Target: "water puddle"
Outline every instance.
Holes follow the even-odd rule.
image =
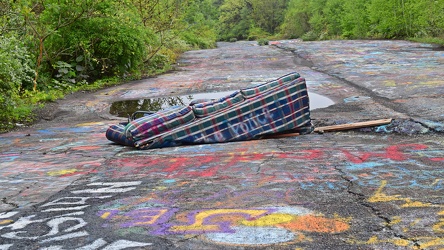
[[[120,117],[127,117],[137,111],[143,110],[144,111],[150,111],[155,112],[172,106],[179,105],[188,105],[191,101],[201,99],[218,99],[233,93],[235,91],[227,91],[223,92],[201,93],[187,95],[153,98],[134,100],[117,101],[111,104],[110,111],[111,114]],[[310,109],[312,110],[327,107],[335,103],[332,100],[324,96],[314,93],[309,92],[310,104]]]

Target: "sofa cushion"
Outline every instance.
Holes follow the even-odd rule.
[[[157,135],[181,125],[185,124],[193,120],[195,117],[191,107],[175,106],[168,109],[162,110],[150,115],[144,116],[140,118],[134,120],[128,123],[125,128],[125,135],[129,138],[131,138],[135,141],[142,139],[151,137]]]
[[[241,92],[246,99],[251,98],[259,94],[262,94],[270,90],[282,85],[286,83],[294,80],[300,77],[299,73],[294,72],[283,76],[275,80],[267,82],[263,84],[253,87],[242,89]]]
[[[131,138],[127,138],[125,135],[124,130],[125,130],[125,126],[120,124],[116,124],[118,125],[113,125],[108,128],[106,132],[106,138],[109,140],[122,145],[130,146],[134,146],[134,142]]]
[[[204,117],[219,111],[223,110],[243,101],[245,99],[242,94],[238,91],[235,92],[229,95],[216,100],[208,101],[210,102],[195,103],[192,107],[194,113],[196,117]]]

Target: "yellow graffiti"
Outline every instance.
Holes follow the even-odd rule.
[[[264,216],[258,219],[252,221],[246,220],[241,221],[240,224],[247,226],[256,227],[262,227],[278,225],[279,224],[292,221],[295,217],[295,216],[288,214],[283,214],[275,213],[277,214],[272,214]]]
[[[386,194],[382,191],[387,184],[387,180],[382,180],[381,183],[380,187],[375,192],[368,200],[368,201],[373,203],[380,202],[400,201],[404,201],[405,203],[400,206],[403,207],[417,208],[422,207],[442,207],[439,205],[432,204],[430,203],[426,203],[418,201],[413,201],[409,198],[404,198],[399,195],[388,195]]]
[[[414,221],[410,223],[410,225],[411,227],[417,224],[422,220],[420,219],[415,219]]]
[[[421,248],[419,249],[425,249],[429,248],[433,246],[444,246],[444,238],[433,238],[427,242],[423,243],[421,243]],[[444,249],[444,248],[440,248],[440,249]]]
[[[334,233],[343,231],[348,230],[349,226],[345,219],[341,218],[330,219],[322,216],[308,215],[296,215],[275,213],[277,214],[273,214],[267,215],[252,221],[246,220],[241,221],[240,224],[247,226],[256,227],[278,226],[293,231],[322,232],[325,233]]]
[[[440,205],[436,205],[429,203],[425,203],[417,201],[412,201],[411,199],[407,198],[404,199],[404,200],[406,203],[400,206],[403,207],[410,207],[414,208],[425,207],[436,207]]]
[[[380,187],[375,192],[368,200],[368,201],[373,203],[380,202],[385,202],[402,200],[403,199],[398,197],[401,195],[395,195],[391,196],[387,195],[382,192],[383,188],[386,186],[387,182],[388,181],[383,180],[381,183]]]
[[[439,222],[434,225],[433,226],[432,228],[435,233],[444,233],[444,218],[440,218]],[[437,213],[439,216],[443,216],[444,214],[444,210],[441,211]]]
[[[102,122],[90,122],[88,123],[81,123],[74,125],[77,127],[86,127],[98,125],[104,125],[104,123]]]
[[[110,214],[111,216],[111,213],[110,212],[107,212],[103,213],[100,217],[103,219],[105,219],[109,217]]]
[[[13,222],[13,220],[1,220],[0,223],[0,225],[7,224]]]
[[[140,218],[146,219],[148,219],[141,222],[137,222],[133,224],[136,225],[149,225],[153,224],[162,216],[167,212],[168,212],[168,209],[159,209],[157,212],[159,213],[155,215],[148,214],[150,215],[141,215]]]
[[[437,184],[443,180],[444,179],[437,179],[430,185],[433,186]]]
[[[440,85],[444,83],[444,81],[438,80],[434,80],[432,81],[428,81],[420,82],[420,84],[425,85]]]
[[[373,244],[386,243],[390,243],[394,244],[398,246],[407,246],[412,243],[408,240],[404,239],[387,239],[381,240],[383,239],[378,239],[378,237],[377,236],[373,236],[364,244]]]
[[[361,242],[361,244],[371,244],[386,243],[390,243],[394,244],[398,246],[410,246],[412,241],[421,242],[419,247],[413,247],[413,249],[426,249],[430,247],[439,246],[444,246],[444,238],[440,237],[416,237],[409,239],[380,239],[376,236],[372,236],[367,242]],[[414,201],[410,198],[402,197],[399,195],[388,195],[383,192],[383,190],[387,184],[387,181],[383,180],[379,188],[375,192],[368,200],[370,202],[379,202],[402,201],[405,203],[400,206],[403,208],[416,208],[439,207],[444,207],[441,205],[435,204],[422,202],[418,201]],[[440,218],[438,222],[433,225],[432,227],[433,233],[440,234],[444,233],[444,219]],[[398,216],[394,216],[388,225],[392,225],[397,224],[401,222],[401,218]],[[422,219],[416,219],[408,225],[411,227],[419,223]],[[444,215],[444,210],[437,212],[438,217]],[[408,232],[408,228],[404,228],[402,232]],[[435,184],[442,179],[438,179],[431,185]]]
[[[401,222],[401,218],[398,216],[393,217],[390,221],[391,222],[386,223],[387,226],[392,226],[397,224]]]
[[[444,219],[441,219],[440,222],[434,225],[433,226],[432,228],[434,232],[439,233],[444,233]]]
[[[396,87],[397,85],[395,81],[391,80],[388,80],[384,81],[385,86],[390,87]]]
[[[268,212],[268,210],[254,210],[232,209],[217,209],[204,211],[199,212],[195,217],[195,221],[192,225],[175,226],[171,227],[171,231],[216,231],[221,230],[220,225],[216,224],[211,224],[208,220],[209,217],[218,216],[227,216],[237,218],[236,214],[248,215],[254,218],[255,217],[261,216]]]
[[[444,244],[444,238],[423,237],[419,237],[410,239],[380,239],[376,236],[372,236],[368,241],[362,242],[357,242],[349,241],[350,243],[355,244],[371,244],[369,245],[377,244],[381,244],[388,243],[393,244],[399,247],[409,247],[412,249],[429,249],[430,247],[437,246],[443,246]],[[414,241],[418,242],[420,246],[413,246]]]
[[[71,174],[77,172],[77,169],[64,169],[66,170],[61,170],[51,171],[47,173],[50,176],[59,176],[67,174]]]

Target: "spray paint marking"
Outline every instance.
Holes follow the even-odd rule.
[[[152,245],[151,243],[131,241],[122,239],[109,243],[102,238],[94,239],[85,228],[88,224],[83,217],[87,208],[90,207],[89,200],[105,200],[113,197],[111,194],[128,192],[135,189],[141,182],[98,182],[89,184],[83,189],[79,189],[70,191],[71,194],[76,194],[76,196],[69,196],[56,199],[45,203],[38,207],[37,212],[24,216],[16,212],[0,213],[0,222],[0,249],[16,249],[19,243],[21,245],[28,243],[28,247],[33,247],[36,243],[42,249],[62,249],[66,246],[71,249],[73,246],[77,249],[122,249],[136,247],[140,247]],[[56,243],[60,244],[61,241],[65,245],[53,245]],[[37,235],[35,232],[36,227],[39,229]],[[87,244],[93,240],[93,243]]]
[[[385,239],[378,236],[373,236],[366,241],[360,242],[354,242],[360,244],[371,244],[390,243],[402,247],[410,246],[414,249],[425,249],[437,247],[441,247],[440,250],[444,245],[444,238],[438,236],[444,233],[444,204],[437,204],[415,200],[411,198],[402,196],[397,194],[393,195],[388,195],[383,191],[387,185],[387,181],[382,181],[380,186],[368,200],[370,203],[377,203],[386,202],[399,204],[401,202],[400,208],[405,209],[415,215],[420,208],[422,212],[425,209],[429,210],[426,217],[412,218],[409,216],[404,217],[400,216],[394,216],[388,225],[393,227],[395,225],[401,228],[405,238]],[[418,236],[414,226],[421,227],[423,232],[425,226],[429,226],[431,230],[429,234]],[[418,245],[412,245],[414,241]],[[425,230],[427,233],[429,230]],[[410,238],[409,235],[413,235]]]

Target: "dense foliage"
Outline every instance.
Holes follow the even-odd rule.
[[[220,39],[224,40],[239,39],[256,39],[265,36],[277,38],[302,38],[306,40],[341,39],[376,38],[380,39],[405,38],[419,38],[432,37],[444,39],[444,1],[440,0],[276,0],[272,1],[256,0],[224,0],[220,5],[219,31]]]
[[[3,0],[0,4],[0,131],[6,131],[18,123],[30,119],[31,112],[36,103],[55,99],[67,92],[102,86],[104,81],[115,83],[117,79],[137,79],[144,76],[169,70],[179,55],[185,51],[196,48],[214,48],[217,35],[215,29],[217,18],[217,9],[211,0],[67,0]]]
[[[20,0],[1,0],[0,8],[0,132],[9,129],[17,123],[28,120],[34,104],[53,100],[68,92],[83,89],[92,89],[169,70],[181,53],[190,49],[214,47],[216,41],[257,40],[259,45],[267,45],[269,39],[301,38],[305,40],[346,39],[423,39],[444,44],[444,0],[229,0]]]

